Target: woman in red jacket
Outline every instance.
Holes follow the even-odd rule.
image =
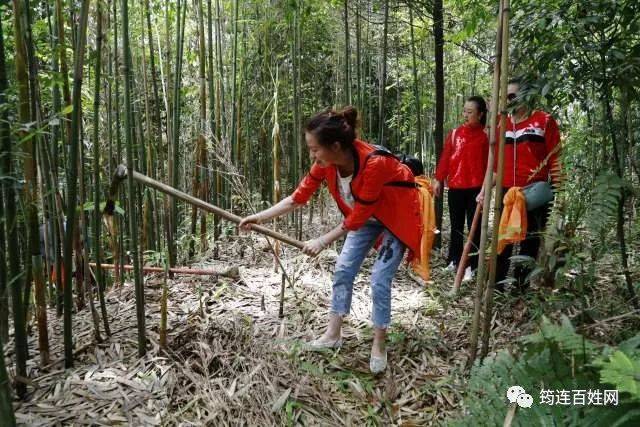
[[[379,149],[356,138],[357,111],[351,106],[339,112],[331,110],[320,113],[313,117],[305,128],[305,139],[313,164],[310,171],[302,180],[294,193],[270,208],[245,218],[240,223],[241,229],[250,229],[252,223],[257,224],[287,213],[305,204],[324,181],[345,219],[328,233],[305,242],[303,252],[314,257],[331,243],[346,235],[345,241],[335,267],[333,282],[330,320],[325,333],[309,344],[312,349],[336,348],[342,345],[341,330],[343,318],[350,310],[354,280],[366,255],[377,241],[381,245],[371,273],[372,317],[374,335],[369,368],[374,373],[382,372],[386,368],[387,356],[385,345],[386,331],[390,323],[391,282],[408,247],[410,258],[419,251],[422,232],[418,193],[412,171],[392,155],[381,154]]]
[[[449,188],[448,195],[448,202],[450,217],[451,231],[447,270],[454,271],[462,256],[465,217],[470,229],[476,206],[476,197],[482,188],[487,162],[489,146],[487,136],[484,130],[486,124],[487,108],[484,99],[478,96],[472,96],[465,102],[463,111],[464,123],[449,134],[446,139],[444,149],[438,162],[433,189],[435,195],[440,196],[445,179]],[[464,282],[472,279],[472,271],[477,268],[477,255],[470,256],[469,265],[465,271]],[[473,240],[476,248],[479,246],[480,230],[475,233]]]

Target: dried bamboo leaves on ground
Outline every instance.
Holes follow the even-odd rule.
[[[389,336],[389,370],[376,378],[367,371],[372,334],[369,320],[371,303],[367,264],[355,282],[352,309],[344,331],[345,344],[341,350],[317,353],[305,351],[305,342],[323,332],[331,294],[331,271],[337,253],[329,249],[314,261],[295,252],[282,256],[294,288],[287,285],[283,319],[278,317],[282,274],[274,272],[272,257],[257,244],[250,247],[235,243],[216,261],[205,261],[197,266],[205,269],[240,264],[240,278],[179,276],[169,282],[168,349],[161,351],[158,344],[159,310],[163,278],[147,276],[146,293],[149,355],[142,359],[137,358],[134,297],[132,284],[108,294],[110,319],[115,336],[79,354],[74,369],[40,372],[33,357],[30,362],[31,398],[17,407],[17,419],[23,425],[224,425],[233,424],[266,425],[291,423],[340,425],[387,424],[429,425],[440,422],[459,407],[463,388],[462,365],[471,308],[471,291],[454,301],[444,296],[453,278],[434,269],[434,282],[424,289],[403,270],[393,283],[393,323]],[[93,339],[91,316],[86,310],[75,316],[76,349]],[[512,324],[502,316],[494,321],[499,341],[514,333]],[[62,356],[60,331],[52,331],[52,357]],[[38,352],[32,341],[31,355]]]

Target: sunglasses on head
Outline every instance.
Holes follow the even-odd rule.
[[[508,95],[507,93],[507,100],[509,101],[513,101],[515,98],[516,100],[517,94],[513,93],[509,93]]]

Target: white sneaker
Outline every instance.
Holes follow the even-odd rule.
[[[455,272],[457,268],[455,264],[452,262],[450,262],[448,266],[443,269],[447,272]]]
[[[342,338],[335,340],[324,341],[322,337],[309,342],[306,345],[307,349],[311,351],[320,351],[326,349],[337,349],[341,347],[343,343]]]
[[[387,365],[387,353],[386,348],[383,357],[378,357],[371,355],[370,358],[370,370],[373,375],[381,373],[386,369]]]
[[[462,280],[462,282],[468,282],[472,280],[474,276],[474,273],[471,269],[471,267],[467,267],[465,270],[464,276]]]

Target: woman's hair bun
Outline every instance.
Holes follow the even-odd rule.
[[[350,105],[343,108],[339,113],[343,118],[346,122],[351,128],[356,129],[358,125],[358,112],[356,108]]]

